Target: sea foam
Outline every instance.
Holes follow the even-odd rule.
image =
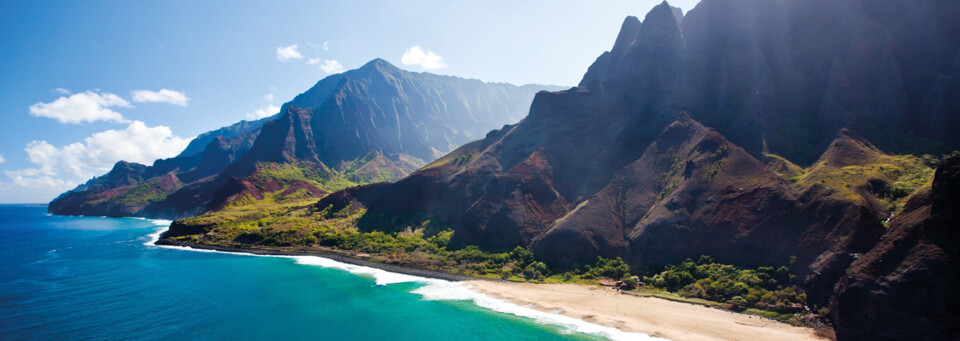
[[[625,332],[615,328],[591,323],[578,319],[559,314],[541,311],[496,299],[476,291],[462,283],[439,280],[430,280],[427,285],[414,290],[412,293],[419,294],[426,300],[457,300],[470,301],[477,306],[498,312],[533,319],[539,323],[560,326],[567,331],[598,335],[613,340],[666,340],[661,338],[652,337],[645,334]]]
[[[380,269],[345,263],[317,256],[287,256],[261,255],[239,252],[227,252],[192,248],[180,246],[154,245],[160,235],[169,228],[170,221],[153,220],[159,224],[166,222],[166,227],[162,227],[155,233],[149,235],[150,241],[144,244],[164,248],[202,252],[223,253],[248,256],[286,258],[294,260],[297,264],[337,269],[364,277],[370,277],[379,285],[386,285],[398,283],[421,283],[425,285],[410,292],[421,296],[423,300],[438,301],[469,301],[480,307],[498,312],[531,319],[539,323],[558,326],[567,332],[575,332],[596,335],[612,340],[667,340],[639,333],[628,333],[612,327],[595,324],[559,314],[541,311],[493,298],[475,290],[463,283],[390,272]]]
[[[171,220],[157,219],[137,218],[135,219],[144,220],[150,222],[158,226],[158,229],[153,233],[147,235],[148,239],[143,245],[148,246],[158,246],[154,244],[159,240],[160,235],[167,230],[168,230],[173,221]]]

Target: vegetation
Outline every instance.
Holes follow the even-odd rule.
[[[256,169],[251,175],[246,178],[258,186],[259,189],[264,190],[266,185],[271,182],[290,183],[296,181],[302,181],[329,192],[335,191],[358,185],[340,174],[322,165],[318,166],[311,163],[300,162],[280,163],[267,163],[261,162],[256,164]]]
[[[664,271],[644,277],[644,281],[654,287],[676,293],[684,297],[702,299],[715,302],[724,302],[729,309],[740,310],[751,308],[782,313],[792,313],[801,312],[807,295],[795,285],[789,285],[791,277],[788,267],[761,267],[754,269],[747,269],[716,263],[708,256],[701,256],[697,262],[688,259],[678,265],[667,266]]]
[[[261,200],[182,221],[187,224],[211,225],[203,236],[186,236],[180,238],[199,242],[244,247],[262,246],[301,247],[332,251],[348,251],[355,255],[381,262],[409,264],[429,269],[468,275],[516,280],[543,279],[550,273],[545,263],[535,261],[531,251],[518,247],[511,252],[497,253],[482,251],[475,246],[457,250],[448,250],[447,246],[454,232],[445,230],[427,237],[424,232],[430,221],[425,222],[417,227],[408,227],[403,231],[390,234],[379,231],[361,232],[354,226],[366,210],[348,207],[335,211],[330,207],[319,209],[313,206],[290,206],[270,205],[273,201],[272,196]]]
[[[764,153],[763,156],[763,161],[767,168],[779,176],[792,182],[796,182],[805,173],[805,169],[776,154]]]
[[[775,154],[764,154],[764,161],[769,169],[804,190],[816,185],[827,187],[836,191],[836,198],[858,202],[876,201],[880,203],[885,212],[879,212],[884,218],[889,215],[899,213],[910,194],[931,182],[936,166],[941,158],[930,155],[919,157],[911,155],[887,155],[874,150],[867,161],[859,160],[841,161],[824,159],[805,169]]]
[[[638,282],[631,274],[631,266],[619,258],[609,259],[600,257],[592,264],[564,272],[558,272],[536,258],[531,251],[519,246],[508,252],[489,252],[472,245],[461,249],[447,248],[454,232],[445,228],[431,235],[425,234],[431,224],[428,220],[417,226],[408,226],[395,234],[380,231],[360,232],[355,224],[365,213],[364,209],[348,207],[336,210],[331,206],[320,208],[313,205],[276,205],[272,195],[264,199],[182,221],[189,224],[209,224],[206,232],[200,235],[178,237],[189,241],[238,247],[283,247],[306,251],[342,253],[379,262],[401,264],[456,274],[514,281],[529,281],[541,283],[569,283],[596,284],[598,280],[610,283],[618,279],[622,288],[638,294],[648,294],[706,304],[788,320],[801,310],[807,295],[791,283],[791,275],[786,267],[765,267],[747,269],[716,263],[709,256],[703,256],[696,262],[688,259],[680,264],[668,266],[662,271],[649,273],[641,277],[645,283]]]
[[[590,284],[619,282],[620,288],[639,294],[650,294],[724,307],[787,320],[795,313],[800,312],[806,297],[802,290],[790,284],[791,278],[787,267],[747,269],[716,263],[709,257],[702,257],[696,262],[689,260],[667,267],[659,272],[641,273],[620,258],[609,259],[600,257],[592,264],[568,271],[560,272],[537,260],[532,252],[519,246],[507,252],[489,252],[473,246],[457,249],[448,247],[454,231],[427,221],[409,226],[400,226],[386,230],[360,231],[357,222],[367,213],[364,208],[348,206],[336,209],[332,206],[320,207],[316,205],[317,199],[297,191],[287,191],[289,183],[298,180],[320,185],[338,184],[333,178],[324,176],[341,174],[336,171],[308,169],[302,165],[283,165],[261,164],[251,181],[259,186],[269,179],[280,179],[284,187],[256,198],[248,193],[221,210],[181,221],[185,223],[204,227],[204,233],[177,238],[194,242],[245,248],[283,248],[304,252],[333,252],[385,263],[399,264],[463,275],[517,281],[529,281],[541,283],[573,283]],[[686,167],[686,161],[673,160],[672,176],[682,176]],[[727,150],[718,150],[708,155],[716,162],[725,156]],[[465,162],[468,157],[458,156],[449,162]],[[646,275],[634,277],[631,272]]]
[[[395,182],[421,167],[425,164],[422,160],[408,155],[396,155],[389,158],[375,151],[372,151],[362,158],[350,161],[343,162],[336,168],[339,175],[348,180],[360,184],[365,184],[383,182]]]
[[[118,195],[108,199],[104,199],[89,201],[84,204],[97,205],[105,202],[111,205],[143,205],[163,200],[171,193],[180,187],[182,184],[177,182],[175,187],[165,186],[155,179],[148,182],[138,184]]]

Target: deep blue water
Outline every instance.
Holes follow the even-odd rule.
[[[339,269],[300,264],[296,259],[260,257],[169,249],[143,245],[159,225],[149,220],[47,216],[42,205],[0,205],[0,340],[147,339],[288,340],[515,340],[596,339],[595,335],[571,333],[568,328],[537,323],[532,319],[491,311],[464,300],[429,300],[412,290],[424,291],[426,284],[411,282],[376,285],[375,277],[355,274]]]

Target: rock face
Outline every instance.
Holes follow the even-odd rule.
[[[901,153],[950,152],[958,141],[936,136],[934,127],[917,119],[928,92],[942,93],[934,84],[938,77],[949,74],[960,42],[956,20],[948,19],[960,13],[955,2],[922,0],[756,1],[705,0],[685,16],[681,26],[687,49],[687,74],[679,107],[704,124],[715,128],[736,144],[756,155],[763,149],[803,164],[813,163],[840,128],[847,128],[885,150]],[[918,136],[948,144],[937,151],[920,143],[908,144],[903,142]],[[937,124],[958,128],[952,120],[940,119]]]
[[[437,86],[423,74],[400,73],[381,60],[323,82],[284,107],[283,116],[265,125],[251,149],[212,180],[185,186],[156,207],[156,215],[168,216],[212,209],[236,196],[285,187],[269,180],[259,183],[245,177],[266,161],[306,165],[321,177],[374,150],[381,166],[401,161],[400,154],[428,161],[457,145],[463,145],[395,183],[353,187],[330,194],[316,204],[321,208],[365,207],[367,213],[358,221],[359,229],[395,232],[427,222],[455,230],[450,247],[474,245],[493,252],[524,246],[558,270],[592,262],[597,256],[621,257],[636,265],[658,266],[709,253],[718,262],[747,266],[788,265],[807,293],[810,306],[831,306],[840,339],[956,338],[957,234],[947,227],[955,225],[957,159],[944,163],[929,194],[917,193],[888,230],[880,220],[895,209],[876,199],[886,180],[862,179],[848,189],[827,183],[826,177],[891,157],[882,152],[933,154],[960,148],[957,94],[960,90],[960,2],[933,0],[704,0],[685,16],[663,2],[642,19],[627,17],[612,49],[598,58],[575,89],[537,93],[526,119],[482,134],[503,122],[477,129],[495,109],[475,111],[455,89],[473,85]],[[777,153],[782,171],[807,166],[821,178],[785,179],[759,161]],[[121,167],[111,181],[137,180],[138,167]],[[296,101],[327,97],[321,105],[309,106]]]
[[[901,340],[905,339],[952,340],[960,337],[960,313],[956,308],[960,302],[960,292],[955,288],[960,281],[960,233],[960,222],[960,157],[954,157],[944,162],[938,169],[931,187],[914,194],[900,215],[891,222],[889,230],[875,247],[854,262],[837,285],[831,311],[836,327],[838,340]]]
[[[270,181],[262,183],[242,180],[256,172],[260,163],[297,163],[299,171],[305,169],[320,180],[341,176],[363,183],[398,179],[457,146],[482,136],[489,130],[516,121],[525,116],[535,93],[542,90],[558,90],[558,87],[534,85],[517,86],[400,70],[381,59],[376,59],[358,69],[327,77],[283,106],[280,114],[259,121],[239,123],[200,135],[176,158],[156,161],[152,167],[121,163],[109,174],[62,195],[50,204],[49,210],[56,214],[125,216],[138,215],[177,218],[214,210],[245,193],[259,198]],[[308,184],[279,182],[273,185],[301,188],[315,195],[327,194],[326,190]]]
[[[259,132],[260,128],[267,122],[275,118],[278,115],[275,115],[254,121],[248,121],[244,120],[232,125],[198,135],[195,139],[191,141],[185,149],[177,157],[189,157],[201,153],[206,150],[207,146],[216,139],[229,140],[243,136],[239,140],[251,142],[245,144],[247,149]]]
[[[392,185],[355,188],[329,196],[317,205],[363,205],[368,211],[359,222],[361,229],[395,231],[427,221],[454,229],[452,246],[476,245],[486,250],[503,251],[518,246],[530,247],[541,258],[562,269],[594,261],[596,256],[622,257],[636,264],[661,265],[708,253],[719,261],[747,266],[789,265],[808,293],[811,305],[827,306],[837,283],[857,255],[869,251],[886,231],[879,218],[890,210],[867,198],[855,200],[821,184],[792,185],[759,162],[764,152],[780,154],[801,166],[823,161],[839,167],[868,163],[878,150],[939,152],[937,145],[952,149],[958,145],[913,120],[922,112],[945,112],[953,103],[942,94],[950,93],[955,54],[943,52],[958,47],[960,31],[941,11],[960,14],[954,4],[926,1],[761,1],[705,0],[683,18],[665,3],[653,9],[642,21],[628,16],[612,50],[599,57],[576,89],[536,95],[528,117],[462,147]],[[928,114],[940,126],[950,126],[954,115]],[[898,18],[886,5],[915,16]],[[930,47],[931,54],[913,52],[919,47]]]

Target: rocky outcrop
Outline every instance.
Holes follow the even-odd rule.
[[[859,256],[836,286],[836,295],[832,302],[831,312],[836,328],[838,340],[901,340],[905,339],[950,340],[960,338],[960,327],[956,323],[960,318],[960,292],[955,288],[960,282],[960,232],[957,228],[960,223],[960,158],[956,156],[943,162],[937,171],[932,186],[914,194],[900,215],[891,222],[889,229],[877,245],[868,252]]]

